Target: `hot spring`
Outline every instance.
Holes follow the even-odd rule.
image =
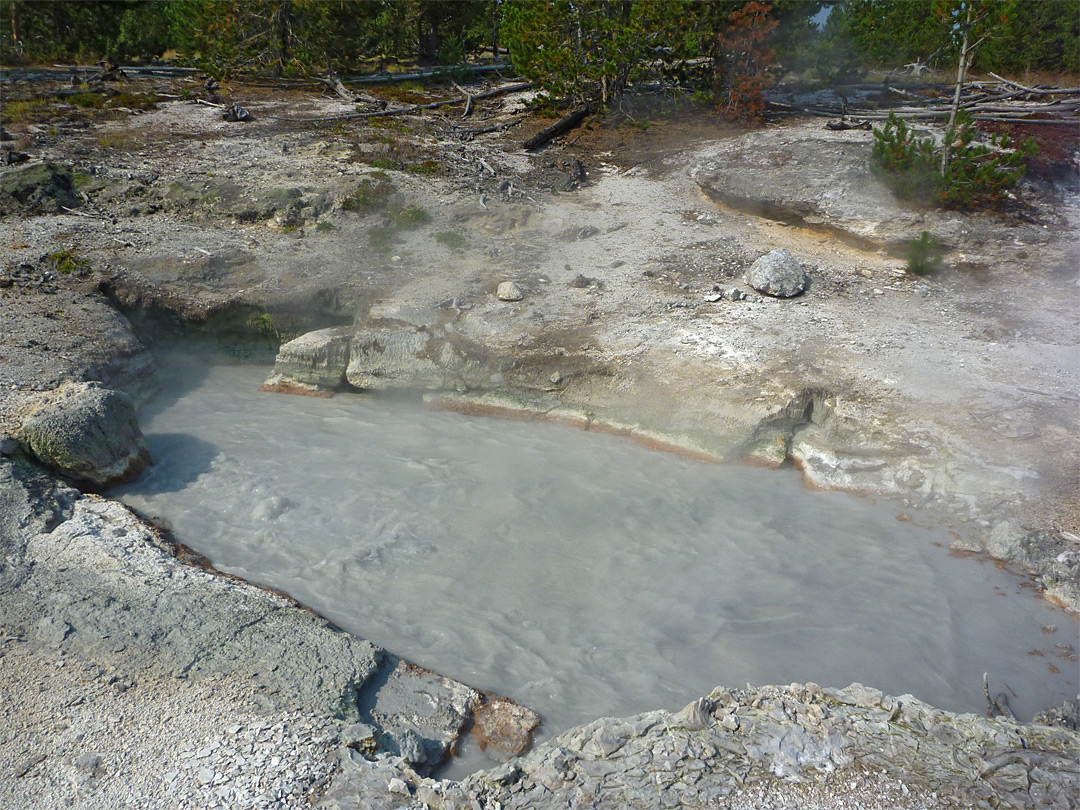
[[[958,712],[984,712],[983,672],[1022,719],[1077,692],[1076,665],[1059,659],[1056,643],[1074,641],[1074,621],[1063,611],[1035,597],[1024,579],[982,561],[949,556],[950,527],[922,512],[900,521],[897,504],[806,490],[795,472],[702,463],[644,449],[618,437],[554,426],[427,411],[414,404],[354,394],[324,399],[258,393],[269,369],[250,366],[169,366],[170,382],[140,416],[155,464],[140,480],[116,493],[129,506],[167,519],[177,539],[208,557],[217,568],[286,592],[347,630],[422,666],[516,700],[542,714],[541,738],[599,717],[681,706],[719,685],[806,682],[840,687],[857,681]]]

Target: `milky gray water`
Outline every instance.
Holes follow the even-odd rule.
[[[720,685],[804,682],[841,686],[857,681],[956,711],[983,711],[982,672],[989,671],[995,691],[1012,688],[1012,706],[1022,718],[1077,692],[1076,664],[1056,658],[1055,642],[1075,643],[1076,622],[1031,594],[1021,578],[975,560],[948,556],[949,531],[924,514],[900,523],[896,505],[803,488],[796,473],[695,462],[645,449],[616,437],[555,426],[428,412],[410,404],[351,395],[322,399],[258,393],[267,367],[171,368],[174,381],[140,416],[155,464],[138,482],[119,491],[123,502],[168,519],[178,539],[207,556],[218,568],[287,592],[344,628],[422,665],[537,709],[549,734],[598,717],[680,706]]]

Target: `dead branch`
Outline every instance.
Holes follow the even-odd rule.
[[[1014,87],[1024,92],[1037,95],[1051,95],[1080,94],[1080,88],[1068,88],[1064,89],[1054,88],[1031,88],[1013,81],[1005,79],[992,72],[988,73],[1000,83]]]
[[[471,111],[473,96],[456,82],[451,80],[451,84],[461,93],[466,96],[467,100],[465,109],[462,114],[462,118],[468,117]]]
[[[979,121],[1020,122],[1037,124],[1076,125],[1080,120],[1077,115],[1080,110],[1080,88],[1031,88],[991,74],[997,81],[977,81],[964,88],[960,98],[960,106]],[[842,123],[846,115],[859,118],[862,122],[884,120],[890,112],[914,120],[933,121],[948,117],[952,105],[943,97],[924,96],[890,83],[887,89],[905,98],[902,103],[882,109],[847,109],[845,104],[838,107],[818,104],[812,105],[793,105],[769,102],[769,110],[781,114],[806,114],[832,118],[839,116]],[[829,125],[835,129],[842,128],[837,125]]]
[[[1015,720],[1016,718],[1009,705],[1008,699],[1008,695],[1003,692],[998,694],[995,698],[991,699],[988,682],[988,673],[984,672],[983,679],[984,695],[987,705],[987,717],[992,718],[995,714],[1011,719]]]
[[[74,215],[107,221],[110,221],[109,217],[93,213],[76,210],[66,206],[60,206],[66,211]]]
[[[570,113],[551,126],[538,133],[524,143],[523,147],[527,150],[533,150],[541,147],[557,136],[572,129],[580,124],[590,112],[589,107],[582,107]]]
[[[342,99],[349,102],[363,101],[367,103],[381,103],[380,100],[369,94],[362,92],[351,92],[346,88],[338,74],[332,70],[329,70],[326,78],[315,76],[310,77],[311,80],[325,86],[331,90]]]

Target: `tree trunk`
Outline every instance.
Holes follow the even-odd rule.
[[[954,127],[958,112],[969,59],[969,50],[970,36],[973,19],[973,4],[968,2],[966,12],[966,17],[962,27],[962,35],[961,50],[958,62],[956,86],[946,128],[946,138]],[[948,168],[952,144],[947,142],[943,146],[941,165],[941,174],[944,176]]]
[[[18,13],[18,4],[12,1],[10,5],[12,42],[17,48],[17,44],[21,41]]]
[[[291,0],[282,0],[275,14],[275,38],[277,42],[277,52],[274,73],[275,77],[280,78],[283,74],[283,70],[290,57],[291,25],[292,21]]]
[[[423,3],[418,15],[418,64],[425,66],[432,66],[438,63],[438,54],[441,44],[440,19],[437,3],[430,1]]]

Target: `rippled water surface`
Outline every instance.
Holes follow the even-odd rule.
[[[983,711],[982,672],[989,671],[994,691],[1012,688],[1012,706],[1022,718],[1077,691],[1076,665],[1056,657],[1055,643],[1075,643],[1076,621],[1032,595],[1022,579],[975,560],[948,556],[949,531],[923,515],[900,523],[895,506],[841,494],[806,491],[795,472],[703,464],[643,449],[619,438],[558,427],[423,411],[414,405],[351,395],[320,399],[258,393],[266,367],[171,368],[172,383],[141,415],[155,464],[141,480],[120,492],[123,501],[170,521],[178,539],[209,557],[218,568],[286,591],[343,627],[420,664],[541,711],[548,734],[602,716],[678,707],[719,685],[803,682],[840,686],[857,681],[956,711]]]

